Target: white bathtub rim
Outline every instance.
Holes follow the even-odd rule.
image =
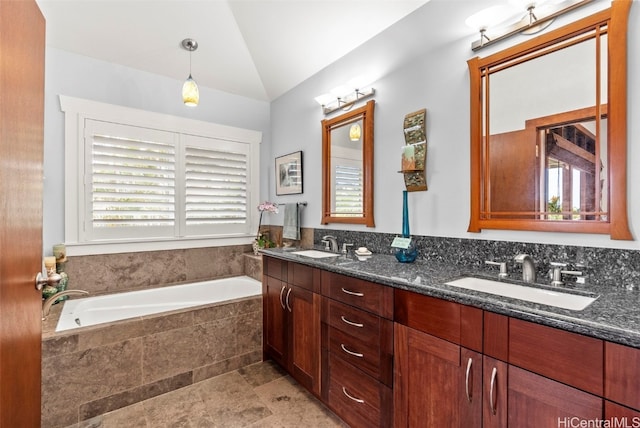
[[[191,283],[182,283],[152,288],[118,293],[104,294],[80,298],[76,298],[64,301],[55,327],[51,332],[53,336],[77,333],[80,329],[84,330],[89,329],[99,329],[123,323],[170,315],[177,313],[184,312],[206,308],[212,306],[236,303],[245,300],[249,300],[261,297],[261,282],[245,275],[201,281]],[[74,310],[79,305],[92,299],[95,301],[104,300],[127,294],[135,293],[139,295],[147,295],[157,291],[168,291],[165,289],[179,288],[179,287],[236,279],[250,280],[256,287],[255,292],[251,294],[220,300],[205,302],[189,302],[189,305],[184,305],[156,312],[147,313],[99,323],[91,323],[79,326],[75,324],[74,319],[69,319],[69,309]],[[159,306],[155,303],[149,303],[148,307]],[[62,321],[66,315],[66,322]],[[66,311],[67,304],[69,304]]]

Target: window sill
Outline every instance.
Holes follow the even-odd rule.
[[[183,249],[213,247],[240,245],[250,245],[256,237],[252,236],[210,238],[202,238],[162,240],[154,240],[129,242],[123,241],[114,242],[78,243],[66,243],[67,256],[77,256],[139,252]]]

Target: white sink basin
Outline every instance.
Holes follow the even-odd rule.
[[[339,254],[322,251],[316,250],[303,250],[299,251],[295,251],[290,253],[292,254],[309,257],[314,258],[322,258],[337,257],[340,255]]]
[[[596,300],[598,296],[593,297],[531,287],[484,279],[472,277],[466,277],[445,283],[451,286],[512,298],[513,298],[560,308],[579,311],[584,309]]]

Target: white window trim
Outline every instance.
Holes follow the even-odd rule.
[[[115,253],[178,249],[247,244],[252,242],[254,237],[252,233],[248,234],[184,239],[177,238],[142,240],[125,240],[98,242],[81,242],[81,229],[84,219],[81,211],[85,205],[83,183],[84,145],[83,130],[85,119],[94,119],[136,126],[147,127],[172,132],[245,143],[250,144],[251,162],[249,167],[248,210],[250,216],[251,230],[257,229],[258,211],[251,208],[259,204],[260,145],[262,138],[261,132],[125,107],[60,95],[61,110],[65,113],[65,241],[68,255],[110,254]]]

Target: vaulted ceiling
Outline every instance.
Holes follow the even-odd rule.
[[[196,40],[200,46],[192,55],[192,75],[199,85],[255,99],[269,101],[281,95],[426,3],[428,0],[122,0],[37,0],[47,22],[47,45],[90,57],[177,79],[184,80],[189,72],[189,53],[180,47],[181,41],[188,37]]]

